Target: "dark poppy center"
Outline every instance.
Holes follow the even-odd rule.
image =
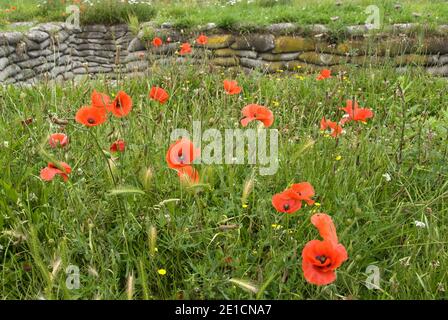
[[[89,124],[95,124],[95,119],[93,118],[88,118],[87,121]]]
[[[317,260],[322,264],[324,264],[326,262],[327,258],[327,257],[323,255],[318,255],[320,256],[316,256],[316,260]]]
[[[287,203],[283,205],[284,210],[289,210],[290,209],[290,205]]]
[[[182,163],[184,160],[184,156],[181,148],[178,152],[178,160]]]
[[[120,100],[118,99],[116,104],[116,108],[120,109],[121,107],[122,109],[122,105]]]

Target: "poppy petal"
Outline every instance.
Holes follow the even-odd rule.
[[[240,120],[242,126],[245,127],[251,122],[254,120],[255,120],[255,118],[247,117],[242,119],[241,118],[241,122]]]
[[[132,109],[133,102],[131,97],[123,91],[119,91],[116,97],[113,102],[107,109],[115,115],[113,116],[120,117],[118,118],[123,117],[129,114]]]
[[[192,184],[196,184],[199,183],[199,175],[198,171],[191,166],[187,166],[180,168],[177,170],[179,178],[182,183]]]
[[[97,92],[95,89],[92,93],[91,98],[92,106],[95,107],[102,108],[106,108],[110,103],[110,97],[107,95],[103,93]]]
[[[105,109],[88,106],[84,106],[79,109],[76,114],[75,118],[76,122],[77,122],[84,125],[88,127],[91,127],[99,125],[103,123],[107,120],[107,114]]]
[[[317,213],[319,214],[315,214],[311,217],[311,221],[314,226],[318,229],[320,235],[323,239],[331,242],[337,244],[338,242],[338,238],[336,233],[336,229],[331,217],[329,215],[322,213]]]
[[[294,198],[294,194],[287,190],[286,191],[274,195],[271,200],[272,204],[277,211],[290,214],[294,213],[300,209],[303,203],[299,200]]]
[[[309,283],[320,286],[330,284],[336,280],[336,275],[335,271],[329,270],[331,271],[324,272],[319,270],[313,265],[304,260],[302,260],[302,268],[304,275],[305,278]]]
[[[62,171],[56,168],[55,168],[46,167],[41,170],[40,175],[41,179],[45,181],[49,181],[53,180],[56,174],[62,173]]]

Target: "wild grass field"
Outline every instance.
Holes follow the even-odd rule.
[[[43,83],[31,88],[3,87],[0,92],[0,298],[5,299],[402,299],[447,299],[448,191],[447,168],[448,142],[447,80],[418,73],[397,74],[391,69],[354,69],[319,81],[316,74],[247,74],[215,68],[205,63],[201,65],[178,65],[154,70],[145,78],[109,80],[101,79],[55,85]],[[202,129],[243,129],[240,123],[242,107],[252,103],[266,106],[272,111],[273,123],[270,128],[279,130],[278,157],[280,166],[274,175],[259,175],[259,165],[195,164],[201,182],[182,181],[166,160],[171,131],[182,127],[192,132],[193,121],[201,121]],[[327,213],[334,221],[339,243],[345,247],[348,259],[336,269],[337,279],[328,285],[318,286],[308,282],[302,269],[302,251],[309,241],[321,238],[309,218],[317,213]],[[123,90],[133,101],[129,114],[119,118],[110,113],[104,123],[90,128],[74,120],[79,108],[91,104],[90,97],[94,90],[114,97]],[[299,182],[309,182],[316,190],[311,202],[292,214],[278,212],[272,203],[272,197]],[[349,121],[343,124],[344,131],[335,138],[320,128],[321,118],[337,121],[343,117],[346,100],[354,100],[374,113],[365,121]],[[42,170],[52,161],[61,170],[60,160],[72,167],[66,182],[60,174],[51,181],[42,180]],[[147,96],[154,85],[168,91],[169,98],[163,105]],[[69,138],[66,146],[51,148],[49,137],[54,133],[63,133]],[[222,83],[225,79],[236,80],[242,90],[239,94],[227,95]],[[112,152],[110,145],[119,139],[125,142],[124,152]],[[378,288],[370,289],[365,285],[372,280],[372,270],[378,270]],[[74,286],[77,268],[79,272],[79,287]],[[257,120],[247,126],[257,128]]]
[[[80,8],[82,24],[104,23],[108,24],[121,23],[127,23],[130,17],[135,17],[141,22],[153,20],[158,23],[170,22],[175,26],[181,28],[192,28],[212,22],[225,29],[249,29],[275,23],[292,22],[301,25],[324,24],[336,31],[347,25],[364,24],[367,16],[365,9],[372,4],[380,7],[382,27],[397,23],[418,23],[430,26],[435,25],[446,24],[448,20],[447,0],[377,0],[373,2],[369,0],[263,0],[133,0],[126,1],[116,0],[0,0],[0,27],[7,28],[9,23],[20,21],[34,21],[38,22],[59,21],[65,21],[67,17],[66,6],[75,5]]]

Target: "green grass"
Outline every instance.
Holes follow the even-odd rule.
[[[288,75],[236,74],[212,69],[205,63],[200,66],[176,66],[154,71],[150,78],[117,81],[99,80],[61,86],[46,85],[30,88],[7,87],[0,90],[0,167],[0,298],[5,299],[34,299],[39,297],[59,299],[126,299],[128,278],[133,275],[135,287],[131,295],[136,299],[244,299],[257,297],[230,282],[230,278],[244,279],[263,289],[258,298],[284,299],[448,299],[440,284],[447,284],[448,211],[446,79],[408,73],[398,77],[392,70],[352,70],[344,79],[336,77],[317,82],[313,73],[302,78]],[[240,109],[248,103],[269,105],[275,116],[274,128],[279,130],[279,171],[273,176],[259,176],[257,167],[249,165],[197,165],[205,186],[193,189],[181,187],[175,172],[167,167],[165,157],[173,128],[191,128],[193,120],[201,120],[203,128],[239,128]],[[341,243],[347,248],[349,259],[338,269],[336,282],[324,288],[306,283],[301,268],[301,252],[306,242],[319,237],[309,217],[317,211],[329,213],[334,219]],[[77,109],[86,103],[93,88],[113,95],[122,88],[134,99],[134,108],[129,116],[120,120],[112,117],[103,126],[87,129],[73,121]],[[354,96],[364,106],[372,108],[376,116],[365,125],[348,125],[339,142],[320,133],[318,124],[323,115],[335,120],[342,115],[338,107]],[[308,180],[315,188],[318,207],[306,207],[292,215],[278,214],[271,205],[271,197],[292,183]],[[108,150],[110,143],[119,137],[127,140],[127,149],[117,160],[113,171],[118,187],[136,188],[145,192],[110,194],[116,187],[111,178],[104,156],[93,138],[97,138],[101,149]],[[49,156],[70,163],[73,169],[69,182],[44,182],[38,177]],[[149,100],[147,94],[152,85],[164,86],[173,97],[163,107]],[[71,139],[68,149],[51,150],[47,144],[48,134],[64,131]],[[381,274],[380,290],[368,290],[364,285],[368,265],[379,266]],[[76,290],[67,290],[65,269],[70,265],[79,266],[82,286]],[[224,78],[236,78],[244,90],[240,96],[226,96],[221,84]],[[245,208],[240,204],[244,185],[253,176],[255,183]],[[152,169],[153,177],[149,185],[142,180],[141,171]],[[64,128],[49,120],[53,117],[69,120]],[[396,94],[398,86],[405,88],[404,104]],[[415,220],[426,222],[426,228],[415,227]],[[223,231],[221,225],[237,225],[234,229]],[[26,127],[21,121],[32,118],[33,122]],[[163,268],[168,272],[164,277],[156,272]],[[401,144],[402,161],[397,161]],[[387,173],[392,177],[389,182],[383,177]],[[158,236],[150,236],[152,226]]]
[[[252,3],[248,3],[244,0],[230,6],[227,1],[155,1],[150,7],[146,4],[123,4],[115,0],[92,0],[93,6],[85,4],[81,17],[81,21],[86,24],[95,23],[108,23],[127,22],[129,14],[137,16],[141,22],[153,19],[160,23],[169,21],[179,27],[186,28],[194,27],[211,22],[217,23],[218,26],[230,29],[248,29],[281,22],[293,22],[303,25],[320,23],[329,25],[331,29],[338,30],[341,26],[361,24],[365,23],[367,15],[364,11],[373,2],[365,0],[342,1],[342,5],[336,5],[337,1],[329,0],[316,1],[312,0],[285,0],[276,2],[271,0],[258,0]],[[448,14],[446,1],[442,0],[429,1],[425,0],[381,0],[374,3],[380,8],[382,25],[387,26],[394,23],[404,23],[409,22],[439,25],[448,21]],[[4,10],[14,5],[18,9],[10,13],[0,13],[0,24],[5,26],[8,22],[33,20],[42,21],[65,21],[65,8],[67,1],[63,4],[58,0],[49,0],[45,2],[38,0],[0,0],[0,8]],[[401,4],[401,9],[394,8],[397,3]],[[338,16],[338,20],[334,21],[330,18]]]
[[[15,0],[11,1],[0,0],[0,23],[5,29],[9,22],[23,21],[52,22],[65,21],[70,13],[66,13],[66,7],[74,3],[80,8],[80,20],[81,24],[105,24],[110,25],[123,23],[127,23],[130,16],[134,16],[141,21],[148,21],[154,18],[156,12],[154,7],[145,3],[128,4],[115,0],[93,0],[89,2],[81,1],[78,5],[75,1],[49,0]],[[7,12],[3,11],[9,9],[13,6],[17,8],[13,11]]]

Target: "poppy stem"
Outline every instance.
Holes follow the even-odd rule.
[[[101,147],[97,138],[96,134],[93,133],[92,130],[89,130],[89,133],[92,135],[93,139],[95,142],[106,163],[110,174],[113,182],[114,186],[117,187],[117,185],[112,169],[110,165],[109,160]]]
[[[357,153],[356,160],[356,166],[359,166],[360,164],[360,137],[361,129],[358,124],[356,131],[356,155]],[[356,96],[353,96],[352,101],[352,114],[354,118],[355,112]]]
[[[361,138],[360,137],[361,133],[361,129],[358,124],[357,133],[357,140],[356,151],[357,155],[356,160],[356,166],[359,166],[360,164],[360,142]]]
[[[203,210],[202,205],[200,202],[200,199],[195,189],[194,192],[194,197],[198,208],[199,214],[201,221],[201,223],[204,222]]]
[[[125,245],[128,255],[130,255],[130,252],[128,242],[126,237],[125,228],[125,217],[128,213],[126,206],[122,201],[122,200],[118,198],[117,200],[120,210],[121,232],[123,235]],[[93,138],[100,152],[103,156],[106,163],[113,182],[115,188],[117,188],[117,183],[111,167],[107,156],[101,147],[101,146],[95,133],[93,133],[91,129],[89,131]],[[135,217],[133,215],[129,215],[135,220],[136,221]]]
[[[405,132],[406,120],[406,106],[403,89],[402,88],[400,84],[398,84],[397,93],[398,91],[398,96],[401,98],[402,114],[401,113],[402,119],[401,128],[400,139],[397,157],[397,164],[401,166],[403,155],[403,150],[405,142],[404,141]]]

